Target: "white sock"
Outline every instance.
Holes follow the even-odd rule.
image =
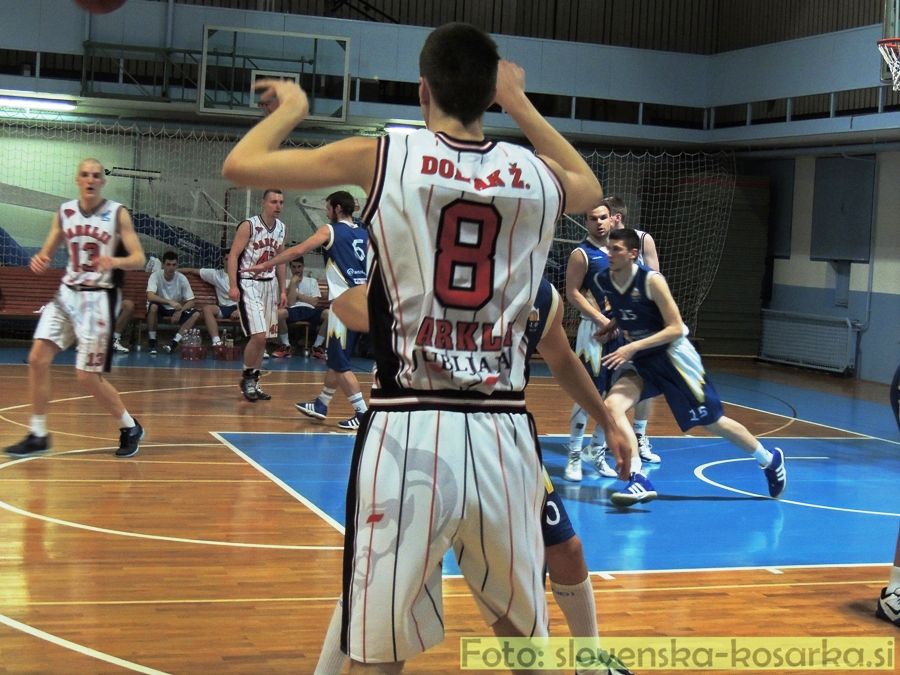
[[[757,446],[753,452],[753,455],[761,467],[767,467],[771,463],[773,456],[771,452],[767,450],[757,440]]]
[[[900,591],[900,565],[892,567],[890,579],[887,586],[887,592],[892,593],[896,591]]]
[[[156,340],[157,336],[157,332],[155,331],[148,331],[148,339],[151,340]]]
[[[587,414],[581,407],[576,404],[574,404],[570,416],[570,429],[568,447],[570,453],[580,452],[583,442],[584,431],[587,421]]]
[[[635,419],[633,423],[633,427],[635,434],[640,435],[644,435],[646,432],[647,420],[639,420]]]
[[[366,413],[367,407],[362,393],[358,391],[358,393],[348,398],[349,402],[353,407],[356,412],[361,413]]]
[[[181,341],[183,336],[180,332],[178,332],[174,335],[173,339],[173,343],[177,343]]]
[[[551,581],[551,588],[554,598],[564,615],[572,637],[585,638],[595,638],[599,646],[598,627],[596,613],[596,606],[589,575],[580,583],[576,585],[564,585]]]
[[[286,346],[290,346],[289,334],[285,333],[283,334],[279,334],[279,340],[282,345]]]
[[[333,388],[323,387],[323,388],[318,398],[326,407],[330,405],[331,400],[332,400],[335,393],[335,389]]]
[[[325,337],[321,335],[317,335],[317,337],[314,343],[313,347],[319,347],[323,345],[325,341]]]
[[[595,429],[592,436],[591,445],[598,448],[604,446],[606,441],[605,433],[602,427],[598,425]]]
[[[114,341],[118,342],[119,341],[121,337],[121,333],[117,332],[112,333],[114,337]]]
[[[42,438],[48,436],[47,425],[47,415],[32,415],[30,421],[30,431],[32,435]]]
[[[132,428],[136,425],[134,420],[127,410],[126,410],[120,418],[119,421],[119,428]]]
[[[318,662],[314,671],[315,675],[340,675],[346,657],[340,649],[342,616],[342,600],[339,599],[332,615],[322,646]]]
[[[642,463],[639,456],[633,456],[632,458],[630,470],[633,473],[640,473],[646,477],[646,474],[643,474],[642,469]]]

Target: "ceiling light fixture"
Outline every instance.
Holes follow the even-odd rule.
[[[77,106],[76,102],[65,100],[33,98],[21,97],[0,96],[0,108],[9,108],[29,110],[37,110],[61,112],[67,112],[75,110]]]

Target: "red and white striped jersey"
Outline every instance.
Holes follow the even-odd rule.
[[[90,214],[84,214],[81,210],[78,198],[61,204],[59,211],[59,222],[69,254],[65,275],[62,279],[63,283],[70,286],[95,286],[109,288],[115,286],[113,270],[102,272],[96,269],[96,260],[102,256],[115,256],[119,241],[117,219],[118,211],[123,206],[116,202],[105,200]]]
[[[563,187],[547,165],[529,149],[505,142],[456,140],[442,133],[421,130],[408,135],[390,133],[379,140],[376,176],[362,219],[370,228],[369,306],[370,332],[376,357],[376,385],[384,394],[405,394],[407,390],[451,390],[485,395],[522,390],[525,384],[525,346],[523,337],[564,200]]]
[[[238,262],[238,276],[242,278],[248,278],[261,280],[274,278],[276,274],[276,269],[272,268],[254,275],[243,271],[245,268],[265,262],[276,255],[282,250],[286,231],[285,225],[280,219],[275,219],[274,225],[270,228],[266,225],[261,216],[257,215],[246,220],[250,226],[249,240],[245,249],[241,252]]]

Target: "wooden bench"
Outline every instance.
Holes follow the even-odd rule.
[[[55,267],[42,274],[35,274],[26,267],[0,267],[0,319],[30,320],[36,322],[44,305],[53,300],[65,270]],[[122,289],[122,297],[134,303],[133,323],[137,332],[136,341],[140,342],[147,315],[147,283],[150,275],[144,271],[130,271],[125,273],[125,279]],[[195,299],[195,307],[202,312],[203,305],[218,305],[214,287],[193,274],[187,274]],[[327,282],[320,280],[319,285],[322,297],[317,306],[324,309],[330,304],[327,298]],[[305,345],[309,345],[309,322],[303,321],[289,325],[305,328]],[[228,319],[223,319],[218,323],[239,324],[236,312]],[[171,323],[160,322],[159,326],[174,327]]]

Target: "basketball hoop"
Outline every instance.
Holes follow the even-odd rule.
[[[887,38],[878,41],[878,49],[890,70],[892,78],[894,91],[900,91],[900,38]]]

